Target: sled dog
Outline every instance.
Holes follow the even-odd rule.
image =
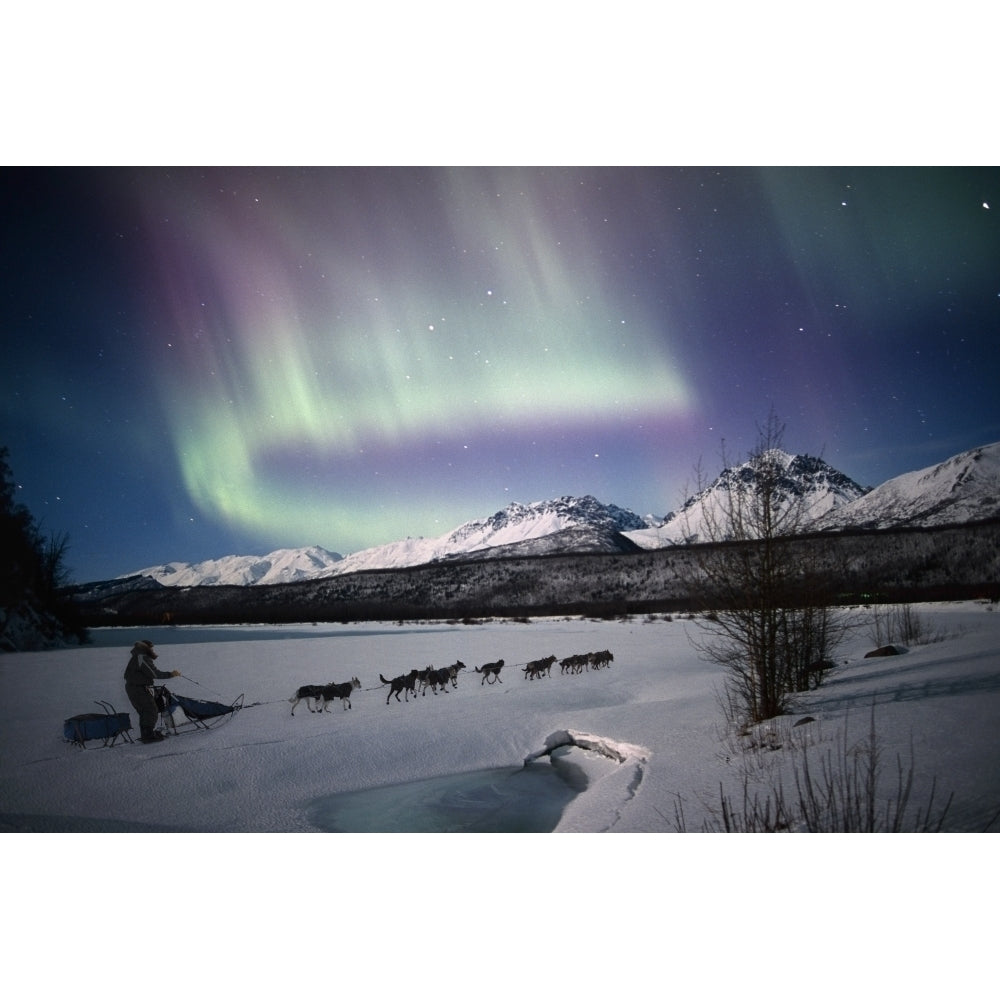
[[[493,663],[489,663],[485,664],[481,667],[474,667],[475,671],[482,674],[481,686],[488,681],[492,684],[495,681],[502,683],[499,675],[505,661],[501,659]]]
[[[549,676],[552,664],[558,659],[553,655],[527,663],[523,669],[525,678],[530,679],[540,678],[544,676]]]
[[[457,688],[457,679],[459,671],[467,668],[465,664],[459,659],[456,663],[449,667],[451,683],[453,688]]]
[[[292,709],[291,714],[294,715],[294,710],[300,700],[305,700],[309,712],[320,711],[320,707],[315,709],[310,705],[310,700],[314,701],[318,704],[323,695],[324,685],[305,685],[298,688],[294,696],[288,700],[292,703]]]
[[[342,700],[344,709],[351,709],[351,695],[353,690],[361,687],[360,681],[355,676],[350,682],[329,684],[321,688],[321,711],[328,711],[328,704],[338,698]]]
[[[398,693],[403,690],[405,699],[408,703],[408,695],[411,691],[416,695],[415,685],[419,675],[419,671],[415,667],[408,674],[397,676],[391,680],[387,679],[380,673],[380,679],[382,683],[391,686],[386,701],[387,704],[394,693],[397,700],[399,702]]]

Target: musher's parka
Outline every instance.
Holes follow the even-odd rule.
[[[139,715],[140,737],[143,741],[151,741],[157,738],[154,732],[159,715],[152,689],[154,680],[180,676],[180,671],[160,671],[152,661],[158,656],[153,649],[153,642],[141,640],[134,644],[129,661],[124,673],[125,687],[127,697]]]

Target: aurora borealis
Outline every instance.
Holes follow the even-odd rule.
[[[584,492],[643,513],[663,514],[677,506],[699,459],[715,472],[720,439],[742,456],[771,406],[787,423],[786,447],[817,454],[861,483],[873,484],[1000,437],[995,341],[1000,323],[1000,172],[991,169],[401,168],[141,168],[4,170],[3,434],[23,501],[48,531],[67,531],[75,579],[98,579],[171,559],[190,560],[316,544],[342,553],[414,535],[435,535],[509,504]]]

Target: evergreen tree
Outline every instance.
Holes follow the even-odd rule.
[[[17,487],[9,462],[9,449],[0,445],[0,608],[5,612],[4,619],[13,609],[26,608],[34,613],[54,619],[64,637],[74,633],[81,641],[86,635],[74,619],[71,607],[60,598],[59,589],[67,583],[65,558],[68,548],[68,536],[62,533],[46,537],[42,534],[29,510],[17,501]]]

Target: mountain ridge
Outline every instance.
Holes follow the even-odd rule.
[[[630,510],[599,501],[590,495],[511,504],[486,518],[474,519],[437,538],[409,538],[342,556],[318,546],[277,550],[264,556],[229,556],[193,564],[173,562],[123,575],[118,581],[146,578],[166,586],[256,585],[325,578],[374,569],[391,570],[462,559],[484,559],[564,553],[626,552],[686,545],[704,541],[706,517],[719,516],[719,498],[726,489],[753,487],[751,462],[723,470],[714,482],[662,519],[639,516]],[[775,453],[782,470],[778,486],[781,503],[806,500],[808,514],[803,530],[836,532],[853,528],[874,529],[902,526],[936,526],[1000,516],[1000,442],[965,451],[937,465],[901,475],[873,489],[862,487],[824,461],[811,456]]]

